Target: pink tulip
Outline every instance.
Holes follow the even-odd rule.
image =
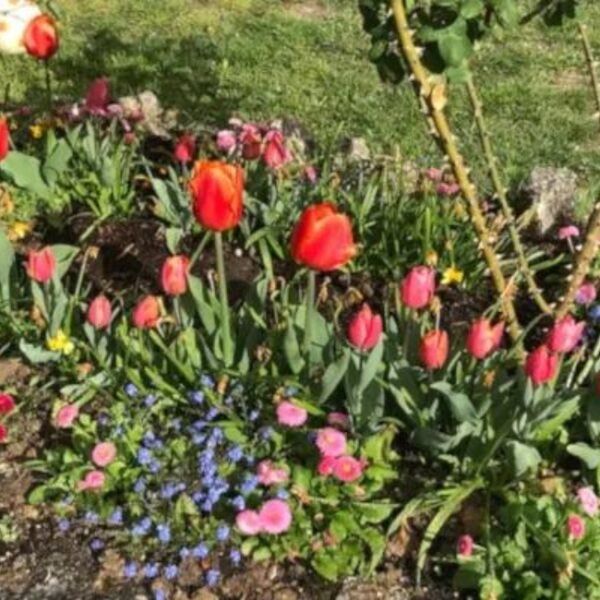
[[[277,418],[279,424],[289,427],[299,427],[305,424],[309,415],[306,410],[289,401],[283,401],[278,404],[277,409]]]
[[[99,295],[90,303],[87,314],[87,322],[97,329],[105,329],[110,325],[112,314],[110,302],[104,295]]]
[[[583,334],[585,326],[585,322],[579,322],[578,324],[570,314],[555,323],[553,327],[550,331],[546,342],[549,348],[552,352],[563,353],[571,352],[579,342]]]
[[[597,292],[596,288],[594,284],[590,282],[586,282],[581,285],[576,294],[575,300],[579,304],[588,306],[587,305],[591,304],[595,300],[597,296]]]
[[[281,468],[277,468],[272,461],[264,460],[259,463],[257,469],[258,481],[263,485],[268,486],[284,483],[288,480],[288,474],[286,470]]]
[[[262,524],[258,513],[253,510],[244,510],[237,514],[236,521],[237,528],[245,535],[256,535],[262,531]]]
[[[85,108],[87,112],[93,115],[104,115],[110,102],[110,87],[108,78],[102,77],[93,81],[90,85],[87,91],[85,101]]]
[[[600,502],[598,496],[594,492],[592,488],[588,487],[583,487],[585,488],[580,488],[577,492],[577,496],[580,503],[582,509],[588,516],[593,517],[597,515],[599,511],[599,506]]]
[[[242,147],[242,155],[245,160],[255,160],[261,155],[262,137],[260,131],[254,124],[244,124],[239,137],[239,141]]]
[[[433,168],[429,168],[425,171],[425,175],[430,181],[435,182],[439,182],[441,181],[443,176],[443,172],[441,169],[435,168],[431,167]]]
[[[349,342],[358,349],[364,352],[372,349],[378,344],[381,338],[383,327],[381,316],[373,313],[368,304],[363,304],[362,308],[353,317],[348,325],[347,334]]]
[[[346,451],[346,443],[347,443],[345,434],[331,427],[327,427],[319,430],[317,436],[316,445],[323,457],[337,457],[343,455]]]
[[[160,318],[160,304],[157,297],[150,295],[140,300],[133,310],[132,316],[132,320],[135,327],[141,329],[150,329],[156,327]]]
[[[11,412],[16,408],[16,404],[13,397],[8,394],[0,393],[0,415],[5,415]]]
[[[218,149],[222,152],[227,153],[231,152],[235,148],[237,144],[237,140],[235,132],[231,130],[222,130],[217,133],[217,137],[216,141]]]
[[[337,458],[334,465],[333,472],[334,476],[340,480],[347,483],[353,482],[359,479],[363,473],[363,463],[352,456],[342,456]]]
[[[271,534],[280,534],[288,530],[292,522],[292,514],[289,506],[285,501],[278,499],[274,499],[266,502],[259,511],[259,520],[261,528],[264,532]]]
[[[101,471],[95,470],[87,473],[84,479],[78,482],[77,487],[77,491],[96,490],[100,489],[104,486],[105,480],[105,474]]]
[[[196,137],[188,133],[184,133],[179,137],[175,144],[173,155],[175,160],[180,163],[185,164],[192,162],[194,160],[196,149]]]
[[[460,536],[457,542],[457,554],[462,557],[466,558],[470,557],[473,553],[474,545],[474,540],[470,535],[466,534]]]
[[[292,160],[292,156],[288,148],[286,147],[284,138],[282,132],[278,130],[271,130],[264,136],[265,146],[262,154],[262,158],[265,163],[270,169],[277,170]]]
[[[449,349],[449,340],[447,332],[442,330],[433,330],[424,335],[421,341],[419,353],[421,361],[427,370],[435,370],[441,368],[447,360]]]
[[[482,318],[475,321],[472,325],[468,334],[466,343],[467,349],[471,355],[478,359],[483,359],[498,348],[502,339],[504,328],[503,321],[493,326],[487,318]]]
[[[55,423],[58,428],[67,428],[71,427],[74,422],[77,418],[79,414],[79,407],[74,404],[70,404],[64,406],[60,408],[56,414],[55,419]]]
[[[39,251],[30,251],[28,255],[26,270],[29,277],[39,283],[45,283],[51,280],[55,273],[57,264],[56,259],[52,250],[50,247],[46,247]]]
[[[569,537],[574,540],[578,540],[584,537],[586,529],[585,522],[579,515],[571,514],[567,520],[567,528]]]
[[[179,255],[167,258],[164,263],[161,270],[161,285],[163,290],[167,295],[174,296],[179,296],[185,294],[188,288],[188,275],[190,260],[185,256]]]
[[[93,462],[100,467],[105,467],[114,461],[117,454],[117,450],[115,446],[112,442],[103,442],[97,444],[92,451],[91,457]]]
[[[401,284],[401,298],[403,303],[411,309],[420,309],[425,307],[432,301],[435,291],[435,274],[434,270],[426,266],[417,266],[412,268],[406,276]]]
[[[452,183],[440,182],[436,190],[438,195],[446,197],[452,197],[457,195],[460,191],[460,186],[456,183]]]
[[[554,377],[558,363],[558,359],[556,355],[552,353],[546,345],[541,345],[529,354],[526,360],[525,367],[525,372],[535,385],[539,385],[548,382]]]

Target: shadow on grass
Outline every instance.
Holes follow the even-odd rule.
[[[88,38],[80,53],[73,55],[59,55],[50,65],[61,96],[70,100],[83,96],[90,82],[97,77],[108,76],[114,96],[123,96],[149,90],[155,93],[164,107],[178,109],[183,118],[196,119],[206,123],[224,122],[232,113],[239,100],[228,91],[227,97],[221,94],[219,67],[223,57],[216,45],[204,35],[190,36],[176,40],[157,36],[149,36],[142,41],[130,42],[125,39],[126,32],[116,32],[104,27]],[[27,89],[26,102],[32,105],[38,104],[45,93],[41,80]]]

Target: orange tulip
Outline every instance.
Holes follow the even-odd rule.
[[[302,214],[294,229],[291,239],[291,252],[295,261],[314,270],[323,271],[329,271],[337,269],[343,266],[354,257],[357,251],[353,238],[351,222],[347,215],[338,213],[337,208],[334,204],[327,202],[309,206]]]
[[[493,326],[488,318],[482,318],[477,320],[472,324],[468,334],[466,344],[468,352],[477,359],[483,359],[499,347],[502,339],[504,328],[503,321]]]
[[[26,270],[29,277],[39,283],[45,283],[51,280],[56,270],[56,259],[52,250],[50,247],[46,247],[38,251],[30,251],[28,255]]]
[[[186,256],[171,256],[164,262],[161,272],[161,284],[165,293],[171,296],[178,296],[186,293],[188,285],[187,278],[190,261]]]
[[[241,218],[243,209],[244,173],[241,167],[217,161],[200,161],[196,163],[190,184],[190,189],[193,199],[193,211],[198,222],[205,228],[216,231],[224,231],[237,226]]]
[[[447,332],[442,330],[433,330],[424,335],[421,341],[420,350],[420,358],[425,367],[429,370],[433,370],[441,368],[447,360],[449,348],[449,340]]]
[[[160,304],[157,297],[150,295],[140,300],[133,310],[132,320],[135,327],[141,329],[151,329],[157,326],[160,316]]]

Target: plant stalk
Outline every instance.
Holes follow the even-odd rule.
[[[501,301],[502,309],[511,338],[521,348],[520,334],[521,330],[512,299],[512,290],[508,287],[497,256],[492,248],[490,234],[478,200],[476,188],[470,179],[462,156],[459,151],[443,110],[444,103],[439,96],[439,86],[431,83],[429,74],[420,60],[419,53],[413,41],[413,33],[410,29],[403,0],[391,0],[391,6],[395,21],[399,43],[415,84],[415,88],[421,103],[426,110],[427,119],[432,126],[432,134],[437,138],[449,160],[462,193],[467,202],[471,218],[485,259],[488,266],[496,289]]]
[[[305,327],[303,349],[308,365],[310,366],[310,352],[312,341],[312,327],[313,315],[315,304],[316,282],[316,273],[312,270],[308,270],[308,284],[306,296],[305,321]]]
[[[225,270],[222,232],[218,231],[215,234],[215,247],[219,285],[219,294],[221,306],[221,327],[223,347],[223,352],[225,365],[228,367],[233,363],[233,352],[231,334],[229,307],[226,275]]]
[[[474,114],[490,177],[507,223],[511,240],[518,259],[520,269],[527,283],[529,291],[541,311],[547,314],[552,314],[552,309],[543,296],[541,291],[536,282],[530,267],[516,227],[514,215],[508,201],[507,195],[498,168],[498,162],[493,150],[490,134],[486,125],[483,113],[483,106],[476,89],[472,76],[469,76],[466,83],[467,90]]]

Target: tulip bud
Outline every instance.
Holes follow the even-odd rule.
[[[31,21],[27,27],[23,40],[27,53],[40,60],[49,60],[58,51],[59,45],[59,37],[55,21],[52,17],[46,14],[42,14]]]
[[[441,368],[447,360],[449,348],[449,340],[447,332],[442,330],[433,330],[423,336],[420,346],[420,358],[425,367],[429,370],[433,370]]]
[[[242,216],[243,206],[244,180],[244,173],[241,167],[217,161],[198,161],[196,165],[190,183],[190,189],[193,200],[193,211],[198,222],[205,228],[216,231],[223,231],[237,226]]]
[[[132,316],[133,323],[136,328],[144,329],[146,328],[150,329],[156,327],[160,317],[160,304],[157,297],[150,295],[140,300],[138,304],[134,308]]]
[[[256,126],[251,124],[244,124],[239,137],[239,141],[242,147],[242,155],[245,160],[255,160],[260,156],[261,152],[262,138],[260,132]]]
[[[546,343],[552,352],[562,353],[571,352],[579,342],[583,334],[585,326],[585,322],[581,322],[577,323],[573,317],[569,315],[555,323],[548,335]]]
[[[435,274],[434,270],[426,266],[417,266],[412,268],[401,283],[401,298],[403,303],[411,309],[419,309],[423,308],[429,304],[433,298],[435,291]]]
[[[551,353],[547,345],[541,345],[529,354],[526,360],[525,367],[525,371],[528,377],[530,377],[535,386],[548,382],[554,377],[558,363],[558,359],[556,355]]]
[[[474,540],[470,535],[466,534],[459,537],[457,543],[457,554],[462,557],[466,558],[470,557],[473,553],[474,545]]]
[[[4,160],[8,154],[10,150],[10,131],[7,119],[1,117],[0,122],[0,161]]]
[[[183,134],[176,142],[174,150],[174,157],[176,161],[184,164],[193,161],[196,150],[196,140],[194,136],[190,134]]]
[[[165,293],[172,296],[178,296],[186,293],[188,285],[187,279],[190,260],[185,256],[173,256],[166,259],[161,270],[161,285]]]
[[[471,327],[468,334],[466,344],[468,352],[477,359],[483,359],[498,348],[502,339],[505,324],[501,322],[493,326],[488,319],[482,318],[474,322]]]
[[[38,251],[29,251],[26,270],[29,277],[39,283],[46,283],[52,279],[56,270],[56,259],[52,250],[50,247],[46,247]]]
[[[87,112],[93,115],[100,115],[104,114],[110,101],[110,87],[108,78],[102,77],[93,81],[90,85],[87,91],[85,101],[85,108]]]
[[[381,338],[383,326],[381,316],[373,313],[368,305],[364,304],[359,312],[355,314],[348,325],[347,336],[350,343],[361,351],[368,351],[375,347]]]
[[[112,314],[109,300],[103,295],[99,295],[90,303],[87,314],[87,322],[95,328],[98,329],[104,329],[108,327],[111,321]]]
[[[305,209],[295,227],[293,231],[290,244],[292,256],[297,263],[303,264],[311,269],[321,271],[330,271],[340,268],[353,258],[357,251],[353,238],[351,222],[347,215],[339,213],[336,206],[328,202],[312,205]]]
[[[265,145],[262,156],[264,163],[271,169],[276,170],[282,167],[292,159],[291,153],[286,146],[282,132],[278,130],[270,130],[265,136]]]

